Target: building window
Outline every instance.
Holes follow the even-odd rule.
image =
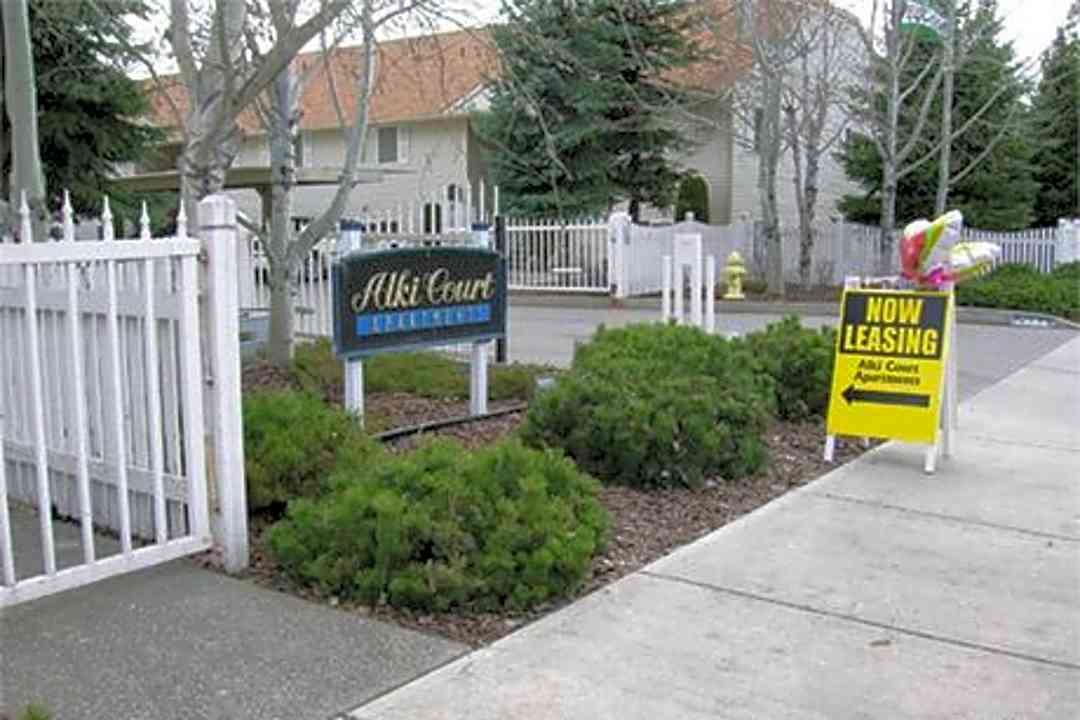
[[[428,203],[424,205],[423,222],[423,230],[424,234],[442,234],[442,210],[441,205],[437,204]]]
[[[399,158],[398,145],[398,127],[386,127],[384,128],[379,128],[377,137],[378,145],[378,163],[389,163],[398,162]]]

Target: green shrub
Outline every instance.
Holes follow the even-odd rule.
[[[342,360],[337,357],[329,340],[319,340],[315,342],[299,344],[295,349],[291,368],[291,373],[297,386],[303,391],[330,401],[335,397],[335,389],[344,385],[344,372]]]
[[[409,353],[384,353],[364,360],[364,384],[366,393],[405,393],[432,399],[466,400],[469,395],[469,368],[467,364],[446,356],[428,352]],[[342,361],[336,357],[329,341],[322,340],[298,347],[294,356],[292,372],[298,386],[306,391],[328,399],[335,397],[334,388],[339,388],[343,382]],[[549,371],[542,367],[513,364],[515,365],[489,365],[489,395],[492,400],[528,399],[532,396],[536,377]]]
[[[696,221],[707,224],[709,220],[709,195],[708,186],[704,178],[698,175],[689,174],[679,183],[675,212],[675,222],[682,222],[687,212],[693,212]]]
[[[50,720],[52,716],[51,712],[43,706],[36,704],[31,704],[26,707],[18,717],[18,720]]]
[[[603,547],[608,517],[596,498],[597,485],[560,454],[527,449],[517,441],[507,441],[470,453],[454,443],[442,440],[403,456],[381,455],[376,463],[340,464],[333,480],[334,491],[320,500],[299,500],[290,504],[287,517],[270,529],[269,547],[286,572],[295,579],[342,598],[425,610],[527,608],[548,599],[572,593],[584,581],[591,557]]]
[[[836,332],[827,327],[817,331],[802,327],[798,317],[790,316],[779,322],[767,326],[765,330],[748,334],[744,341],[764,370],[772,378],[775,390],[777,415],[782,419],[796,420],[822,415],[827,410],[832,374]]]
[[[985,277],[957,285],[957,302],[962,305],[1045,313],[1065,317],[1080,317],[1080,263],[1070,263],[1059,267],[1049,274],[1044,274],[1027,265],[1002,265]]]
[[[374,451],[374,442],[366,437],[352,418],[342,411],[331,407],[314,395],[293,391],[263,391],[245,396],[243,410],[245,451],[245,471],[247,479],[249,508],[253,511],[275,509],[293,498],[320,494],[340,452],[347,448],[350,454],[364,456]]]
[[[643,487],[698,486],[708,476],[738,477],[751,473],[763,464],[767,454],[760,438],[773,403],[773,385],[743,345],[684,326],[640,325],[616,330],[601,329],[590,343],[578,349],[570,372],[560,377],[555,386],[534,398],[521,432],[524,440],[533,446],[562,448],[585,470],[605,481]]]

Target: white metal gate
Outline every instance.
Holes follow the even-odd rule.
[[[106,201],[103,242],[75,242],[69,211],[65,212],[64,241],[31,243],[29,216],[24,208],[20,244],[0,243],[0,608],[204,550],[210,546],[204,438],[203,369],[200,347],[198,241],[186,238],[182,221],[176,238],[151,239],[145,218],[140,240],[114,240]]]

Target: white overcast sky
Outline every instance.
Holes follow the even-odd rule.
[[[1018,58],[1028,58],[1040,55],[1053,41],[1057,28],[1065,22],[1071,0],[998,0],[1000,12],[1005,19],[1005,37],[1014,41]],[[855,12],[865,23],[869,22],[874,0],[836,0],[837,4]],[[488,19],[494,17],[500,4],[498,0],[471,0],[477,9],[478,14]]]
[[[1019,59],[1026,59],[1038,56],[1052,43],[1058,27],[1064,24],[1071,0],[998,0],[1001,15],[1005,18],[1005,37],[1013,42]],[[497,15],[500,4],[499,0],[459,0],[448,4],[461,8],[468,8],[464,13],[477,24],[493,20]],[[873,0],[836,0],[837,4],[855,12],[864,22],[869,22]],[[160,37],[161,29],[168,24],[163,9],[156,28],[147,27],[141,28],[139,34],[152,33]],[[169,63],[163,63],[161,70],[170,71]],[[159,7],[167,4],[158,0]]]

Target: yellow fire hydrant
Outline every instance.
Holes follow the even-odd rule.
[[[723,297],[726,300],[738,300],[745,299],[742,289],[743,278],[747,273],[744,261],[737,251],[733,251],[728,257],[724,272],[726,277],[727,291]]]

